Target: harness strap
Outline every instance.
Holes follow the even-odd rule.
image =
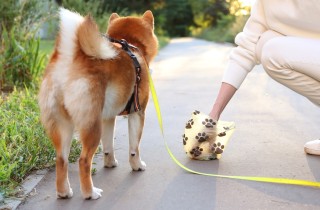
[[[119,40],[106,36],[108,35],[102,34],[103,37],[107,38],[110,42],[117,43],[121,45],[123,50],[129,55],[133,62],[136,72],[136,79],[134,87],[134,90],[131,97],[128,102],[124,110],[118,115],[126,115],[131,113],[131,108],[133,104],[134,106],[134,111],[136,112],[141,110],[141,107],[139,101],[139,96],[138,89],[141,78],[140,76],[141,72],[141,67],[139,62],[137,58],[132,52],[130,49],[139,49],[135,46],[130,44],[124,39]]]

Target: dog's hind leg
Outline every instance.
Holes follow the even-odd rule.
[[[93,186],[91,171],[92,160],[100,141],[101,133],[101,120],[97,119],[95,122],[88,126],[84,127],[80,129],[80,137],[82,144],[82,149],[79,161],[80,181],[82,194],[85,199],[97,199],[101,197],[102,190]]]
[[[138,171],[142,171],[146,169],[146,164],[141,160],[140,155],[139,147],[143,129],[144,125],[145,114],[144,111],[140,111],[131,114],[130,113],[128,117],[129,135],[129,161],[133,170]]]
[[[73,192],[70,186],[68,175],[68,160],[70,149],[72,138],[74,128],[71,122],[61,117],[56,122],[52,122],[48,133],[52,140],[56,151],[56,189],[58,198],[69,198],[73,196]]]
[[[101,139],[103,148],[104,158],[104,167],[108,168],[112,168],[117,166],[118,165],[118,161],[115,159],[114,146],[114,136],[115,122],[115,118],[111,118],[113,119],[107,119],[103,120],[102,125],[102,134]]]

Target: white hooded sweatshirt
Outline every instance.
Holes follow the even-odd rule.
[[[268,30],[272,30],[286,36],[292,36],[316,39],[320,39],[320,0],[256,0],[251,10],[251,14],[242,32],[241,32],[235,37],[235,42],[238,46],[231,51],[230,57],[227,68],[224,73],[222,81],[231,85],[238,89],[246,77],[248,73],[252,70],[255,65],[259,63],[256,58],[256,46],[261,35]]]

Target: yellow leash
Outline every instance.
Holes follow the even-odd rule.
[[[160,128],[165,144],[167,151],[174,162],[183,169],[188,172],[200,175],[207,176],[223,178],[235,179],[240,180],[244,180],[260,182],[276,183],[281,184],[297,185],[301,186],[316,187],[320,188],[320,182],[316,182],[304,180],[300,180],[283,178],[260,177],[240,176],[234,176],[222,175],[206,173],[198,172],[188,168],[181,163],[181,162],[177,160],[168,146],[167,142],[165,138],[164,133],[162,117],[158,100],[153,81],[149,71],[149,83],[152,96]]]

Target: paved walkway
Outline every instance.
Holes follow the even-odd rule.
[[[154,82],[156,87],[163,116],[166,139],[175,156],[184,164],[192,169],[204,172],[232,175],[279,177],[320,181],[320,157],[306,155],[303,150],[304,142],[320,136],[320,109],[302,97],[271,80],[259,66],[254,69],[226,109],[221,119],[228,121],[235,121],[237,128],[221,159],[207,162],[189,160],[184,154],[181,137],[185,123],[195,109],[208,113],[216,96],[231,46],[187,38],[174,40],[162,50],[152,65]],[[96,174],[93,178],[95,185],[104,190],[102,198],[95,201],[85,201],[81,198],[77,165],[70,165],[70,180],[75,196],[67,200],[56,200],[55,195],[55,170],[50,171],[36,188],[36,193],[17,209],[19,210],[40,209],[50,210],[63,209],[78,209],[151,210],[169,210],[256,209],[320,209],[320,189],[304,187],[252,182],[200,176],[187,173],[178,167],[170,158],[166,150],[160,133],[152,100],[150,100],[147,112],[146,123],[141,146],[142,156],[147,165],[146,172],[132,172],[128,162],[128,149],[127,120],[119,116],[117,126],[115,147],[119,166],[113,169],[103,169],[102,157],[98,155],[95,159]]]

